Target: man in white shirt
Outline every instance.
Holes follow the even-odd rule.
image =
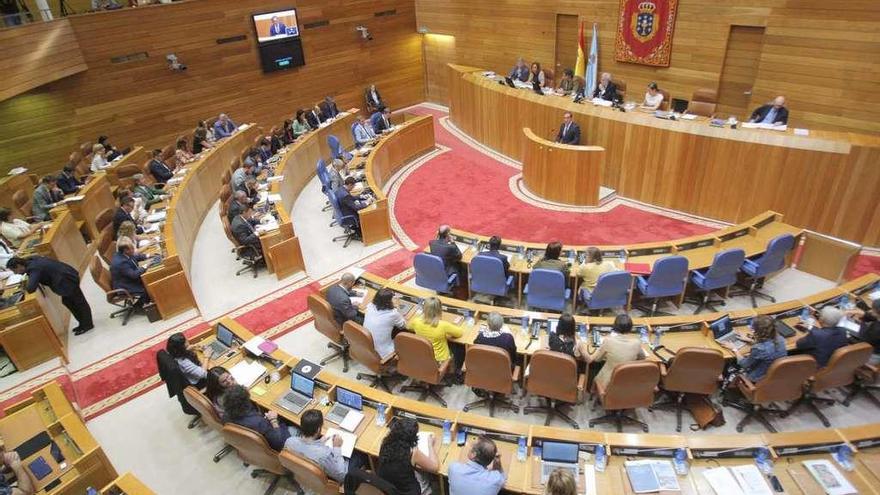
[[[372,129],[366,124],[363,115],[359,115],[356,122],[352,125],[352,131],[355,142],[358,148],[371,143],[376,139],[376,136]]]
[[[322,413],[316,409],[309,409],[302,413],[300,424],[300,436],[291,436],[285,441],[284,449],[319,465],[327,477],[339,483],[343,483],[347,473],[351,470],[360,468],[366,464],[366,459],[361,452],[353,452],[350,459],[345,459],[341,450],[343,439],[338,434],[332,437],[332,447],[327,445],[328,438],[322,436],[321,432],[324,421]],[[354,493],[347,490],[345,493]]]
[[[11,210],[4,207],[0,209],[0,235],[14,247],[18,247],[23,239],[35,232],[40,228],[40,224],[31,225],[20,219],[15,219],[11,218]]]

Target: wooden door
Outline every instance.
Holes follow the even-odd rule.
[[[425,67],[426,95],[427,101],[444,105],[448,105],[448,74],[447,63],[456,63],[455,37],[447,35],[425,34],[422,38],[423,56]]]
[[[555,65],[553,66],[554,87],[562,76],[563,70],[569,68],[574,69],[577,58],[578,16],[566,14],[556,14],[556,21]]]
[[[751,95],[759,65],[765,28],[750,26],[731,26],[719,86],[718,116],[723,118],[732,115],[744,120],[748,115]]]

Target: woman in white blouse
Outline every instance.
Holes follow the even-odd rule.
[[[659,92],[657,82],[651,82],[648,86],[644,101],[641,105],[641,108],[649,110],[657,110],[663,102],[663,94]]]
[[[90,169],[93,173],[108,168],[110,165],[105,156],[105,149],[103,145],[99,144],[94,144],[92,151],[92,160]]]

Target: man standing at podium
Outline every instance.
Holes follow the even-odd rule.
[[[557,143],[576,145],[580,145],[580,127],[573,121],[571,112],[565,112],[564,117],[564,121],[560,127],[559,131],[556,138]]]

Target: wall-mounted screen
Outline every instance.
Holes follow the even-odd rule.
[[[263,71],[270,72],[298,67],[305,64],[299,28],[295,9],[290,8],[279,10],[252,14]]]
[[[296,13],[295,9],[290,9],[264,13],[254,14],[252,16],[257,35],[257,39],[260,44],[283,40],[300,35],[298,26]]]

